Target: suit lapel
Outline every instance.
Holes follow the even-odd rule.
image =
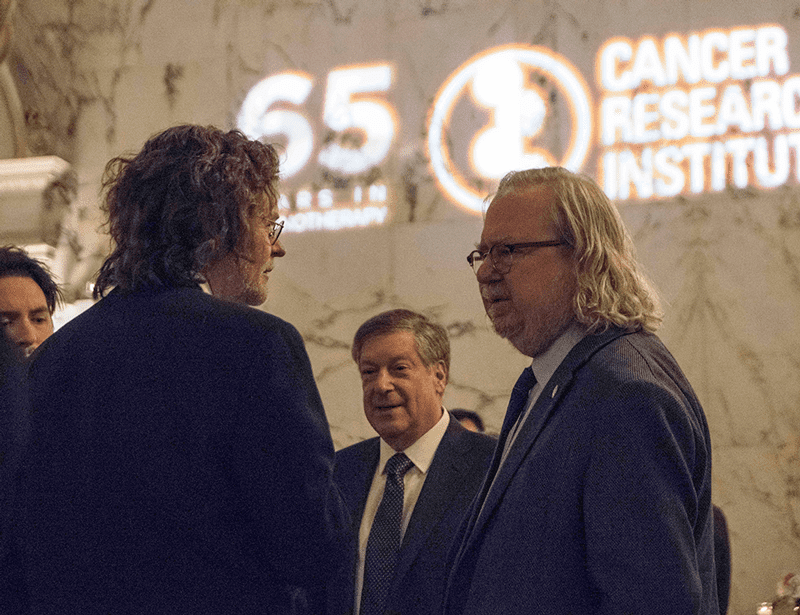
[[[482,528],[501,499],[503,494],[549,418],[556,409],[561,396],[568,386],[573,374],[564,374],[564,379],[555,383],[557,372],[542,391],[527,420],[520,429],[506,457],[505,461],[498,469],[492,482],[485,484],[484,488],[488,490],[484,501],[474,525],[474,532],[480,532]]]
[[[335,613],[351,613],[354,605],[355,577],[358,558],[358,535],[368,494],[380,455],[379,438],[373,438],[361,443],[345,454],[337,452],[334,478],[351,513],[355,540],[347,561],[340,572],[342,576],[338,576],[333,583],[334,591],[328,591],[329,611]]]
[[[357,531],[362,517],[368,494],[379,458],[380,451],[378,438],[373,438],[364,442],[363,446],[356,453],[347,459],[337,459],[337,465],[335,473],[335,480],[340,487],[346,503],[352,513],[353,521]]]
[[[559,402],[568,389],[575,374],[586,361],[601,348],[627,332],[613,328],[601,334],[586,336],[572,349],[542,390],[527,420],[522,426],[503,464],[497,469],[493,480],[488,477],[482,488],[483,497],[474,502],[477,507],[472,514],[471,527],[467,531],[459,558],[471,541],[472,537],[478,535],[491,516],[520,466],[550,418],[558,409]],[[498,446],[491,470],[496,468],[502,453]]]
[[[449,508],[455,501],[465,477],[472,469],[465,465],[465,449],[470,445],[463,436],[465,429],[456,420],[451,418],[449,425],[437,449],[404,536],[395,572],[392,591],[397,588],[408,571],[431,533]]]

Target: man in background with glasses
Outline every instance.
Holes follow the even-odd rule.
[[[331,477],[335,450],[302,338],[292,325],[252,307],[263,303],[275,258],[284,256],[277,213],[278,156],[275,149],[236,132],[188,125],[171,128],[150,139],[137,155],[115,158],[106,166],[104,203],[115,248],[102,267],[94,289],[99,302],[51,336],[36,354],[30,369],[31,433],[21,475],[19,535],[32,614],[94,613],[247,614],[289,613],[300,588],[319,591],[349,545],[349,517]]]
[[[661,322],[657,296],[643,276],[633,256],[633,245],[615,208],[594,181],[556,167],[509,173],[502,181],[486,213],[481,241],[467,259],[476,273],[484,305],[497,333],[533,361],[514,386],[490,472],[455,543],[445,602],[446,615],[516,615],[520,613],[669,614],[717,614],[711,503],[711,447],[704,412],[676,361],[653,333]]]

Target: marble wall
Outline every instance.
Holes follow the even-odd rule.
[[[338,447],[372,435],[361,411],[359,379],[348,351],[353,332],[363,320],[387,308],[406,307],[426,313],[446,325],[453,341],[453,361],[446,405],[479,410],[492,430],[499,430],[508,392],[526,359],[491,333],[465,258],[480,234],[481,217],[454,206],[440,191],[429,167],[425,145],[427,113],[443,81],[466,61],[487,48],[513,43],[542,45],[566,56],[591,82],[597,48],[612,36],[632,37],[767,23],[781,24],[789,35],[793,68],[800,68],[800,3],[783,0],[700,0],[658,4],[641,0],[508,0],[500,3],[481,0],[197,0],[191,3],[166,0],[17,0],[10,68],[24,105],[29,153],[64,157],[78,174],[80,185],[68,227],[73,247],[68,279],[73,299],[85,296],[85,285],[107,248],[96,200],[103,166],[110,157],[139,148],[148,136],[180,121],[232,127],[247,91],[267,75],[291,70],[312,76],[320,84],[334,67],[392,61],[399,85],[387,94],[398,116],[396,145],[380,170],[380,181],[388,187],[389,224],[331,232],[285,233],[286,257],[276,264],[266,309],[296,324],[306,341]],[[793,177],[789,185],[772,190],[732,187],[716,194],[619,203],[641,258],[663,296],[667,315],[660,335],[682,365],[706,409],[714,446],[714,499],[728,516],[733,552],[732,614],[749,615],[774,594],[777,581],[787,572],[800,570],[800,191]],[[305,174],[308,185],[324,186],[326,174],[314,167]],[[321,99],[309,104],[320,112]]]

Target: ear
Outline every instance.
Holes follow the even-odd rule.
[[[432,366],[432,373],[435,379],[435,386],[438,394],[443,395],[448,381],[448,371],[447,367],[443,361],[439,361]]]

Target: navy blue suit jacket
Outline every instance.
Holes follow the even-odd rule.
[[[33,614],[94,613],[246,614],[285,613],[298,586],[315,589],[342,557],[350,535],[350,519],[332,477],[334,451],[326,418],[302,339],[292,325],[261,311],[217,299],[194,287],[126,293],[115,291],[59,330],[41,346],[30,370],[31,406],[31,438],[21,474],[19,535]]]
[[[453,417],[437,449],[403,539],[386,612],[403,615],[425,615],[439,612],[446,579],[446,560],[454,536],[483,480],[495,446],[493,438],[467,430]],[[335,477],[352,512],[354,532],[357,536],[371,483],[379,460],[379,438],[375,437],[338,451],[336,457]],[[328,584],[327,615],[344,615],[353,612],[355,576],[357,561],[357,544],[353,546],[345,562]]]
[[[18,613],[26,608],[17,551],[10,535],[12,527],[12,513],[14,502],[16,478],[27,435],[25,431],[27,408],[23,364],[16,353],[18,349],[10,343],[0,333],[0,613]]]
[[[449,615],[511,615],[545,613],[591,613],[595,615],[715,615],[717,611],[711,503],[711,449],[706,421],[700,404],[672,356],[655,336],[612,329],[602,334],[587,336],[572,349],[541,393],[502,467],[498,470],[500,444],[485,484],[495,484],[483,489],[457,539],[447,590],[445,612]]]

